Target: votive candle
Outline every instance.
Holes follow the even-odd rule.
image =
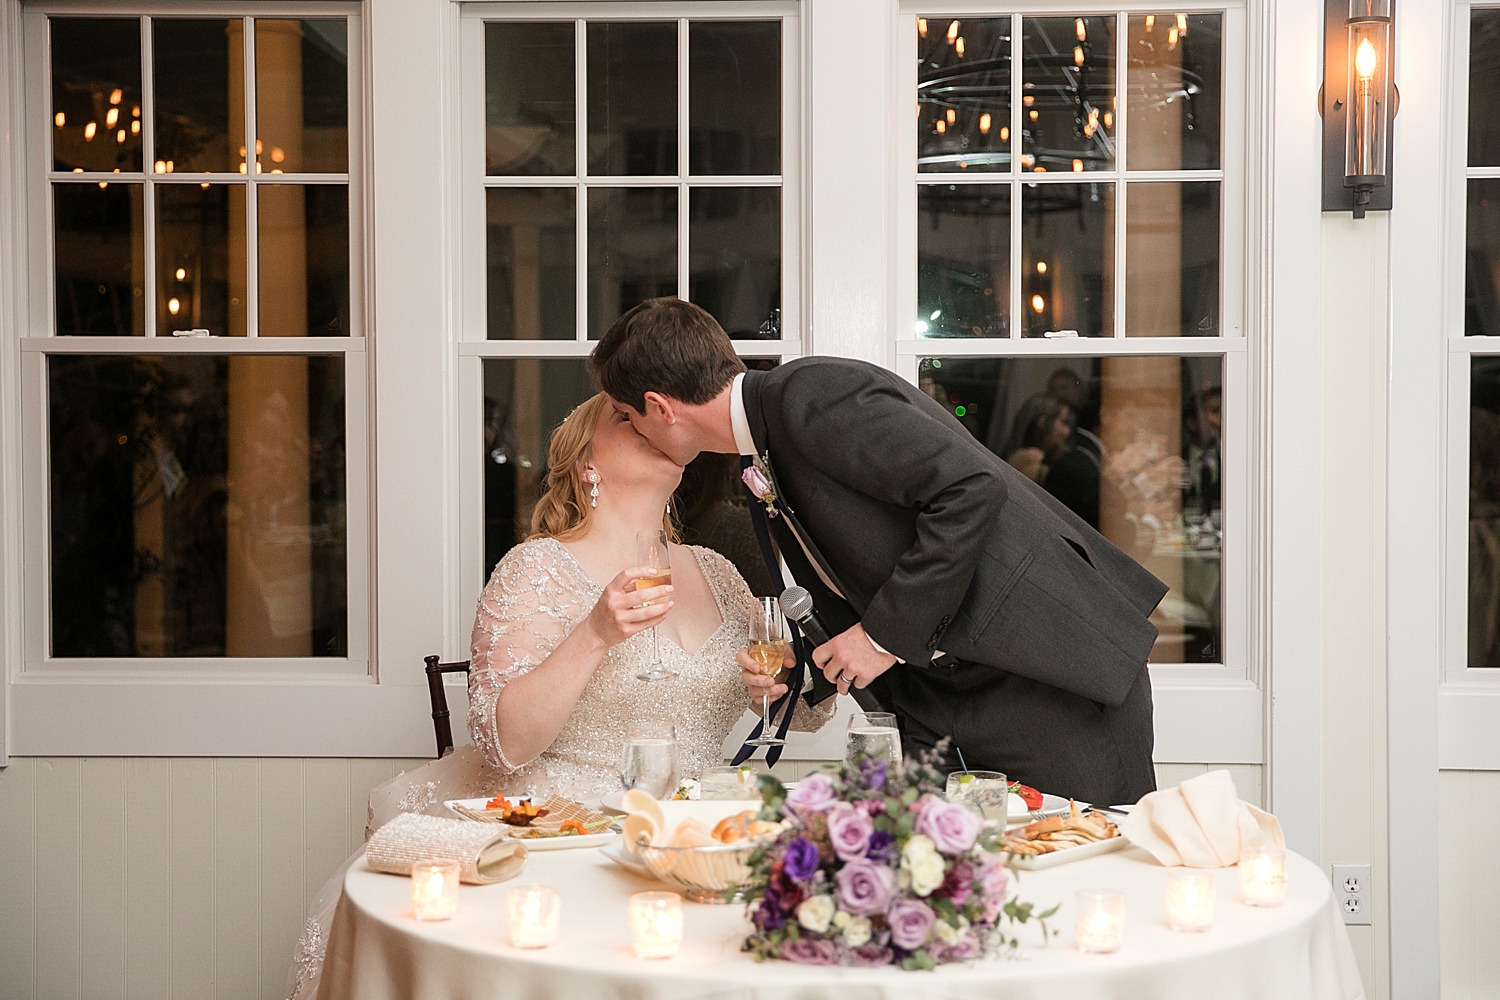
[[[412,884],[411,895],[416,918],[423,921],[452,919],[457,909],[460,880],[460,864],[456,861],[438,858],[432,858],[414,863],[411,874]]]
[[[1286,853],[1283,849],[1263,847],[1252,847],[1243,849],[1239,864],[1239,880],[1244,902],[1249,905],[1260,906],[1279,906],[1284,902],[1286,891]]]
[[[508,894],[508,910],[510,921],[512,944],[518,948],[545,948],[555,943],[558,933],[561,906],[558,891],[549,885],[530,884],[510,888]]]
[[[1086,889],[1075,891],[1076,922],[1075,926],[1077,946],[1080,951],[1094,953],[1107,953],[1117,951],[1123,942],[1124,920],[1124,896],[1121,891],[1102,889]]]
[[[628,916],[632,933],[634,954],[639,958],[653,959],[673,957],[679,949],[683,930],[682,900],[679,894],[668,892],[641,892],[629,897]]]
[[[1216,899],[1215,875],[1208,871],[1169,871],[1167,878],[1165,897],[1169,926],[1178,931],[1206,931],[1213,923]]]

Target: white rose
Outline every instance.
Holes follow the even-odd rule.
[[[844,929],[844,940],[846,945],[850,947],[858,947],[868,942],[872,935],[871,923],[866,917],[852,917]]]
[[[911,837],[902,850],[903,868],[923,858],[931,856],[937,853],[934,843],[927,835],[918,834]]]
[[[944,859],[936,853],[919,859],[910,866],[912,891],[919,897],[924,897],[943,884],[945,874]]]
[[[969,929],[969,923],[966,917],[959,915],[959,926],[955,928],[945,920],[938,920],[934,929],[935,936],[944,944],[952,945]]]
[[[848,926],[853,916],[846,911],[838,910],[833,916],[831,920],[831,925],[835,928],[842,930]]]
[[[822,933],[827,931],[837,908],[832,897],[826,894],[814,896],[802,902],[797,909],[798,922],[804,928],[815,933]]]

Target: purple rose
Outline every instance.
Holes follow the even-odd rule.
[[[788,845],[784,857],[784,871],[787,877],[799,882],[807,882],[818,869],[820,858],[817,846],[804,837],[795,837]]]
[[[865,856],[873,830],[873,824],[865,811],[845,802],[839,802],[827,813],[827,827],[835,854],[842,860],[851,861]]]
[[[757,927],[764,931],[774,930],[782,926],[786,919],[786,912],[778,893],[773,890],[768,890],[752,914],[752,920]]]
[[[909,951],[918,949],[927,941],[935,921],[934,914],[926,904],[914,899],[901,899],[892,904],[886,916],[890,927],[892,944]]]
[[[883,912],[889,906],[895,886],[895,876],[891,869],[865,859],[857,859],[848,862],[837,872],[838,894],[840,905],[849,912],[856,915],[867,916]]]
[[[890,949],[876,944],[871,943],[848,950],[846,954],[850,965],[874,967],[891,964],[893,956]]]
[[[757,467],[753,465],[742,471],[742,479],[752,492],[758,499],[765,500],[772,491],[771,483],[764,473]]]
[[[816,773],[801,780],[796,787],[786,794],[785,807],[800,818],[805,819],[811,815],[828,811],[838,800],[833,780],[828,774]]]
[[[882,831],[875,831],[870,838],[867,855],[870,860],[878,862],[890,861],[894,854],[895,837],[890,833]]]
[[[859,767],[862,778],[870,789],[879,791],[885,788],[887,776],[887,765],[886,761],[865,759],[860,761]]]
[[[979,873],[980,888],[985,896],[1003,900],[1007,892],[1008,886],[1008,870],[998,855],[991,855],[983,864]]]
[[[835,950],[832,942],[824,939],[807,936],[800,936],[796,939],[783,941],[778,952],[783,959],[802,964],[823,965],[830,965],[835,963]]]
[[[915,832],[929,836],[940,853],[951,855],[961,854],[973,847],[980,828],[980,819],[962,806],[946,802],[935,796],[929,795],[924,798],[915,826]]]

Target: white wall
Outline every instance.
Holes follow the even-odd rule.
[[[1438,838],[1435,848],[1439,864],[1442,1000],[1479,1000],[1500,995],[1500,951],[1494,944],[1500,937],[1500,911],[1494,903],[1500,896],[1500,865],[1496,861],[1494,829],[1500,828],[1500,771],[1442,771],[1440,775],[1436,798]],[[1414,790],[1413,802],[1430,812],[1432,796],[1427,790]]]

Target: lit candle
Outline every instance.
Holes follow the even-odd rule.
[[[633,939],[634,954],[640,958],[668,958],[676,954],[681,944],[683,923],[681,898],[678,894],[669,892],[643,892],[630,895],[628,913]]]
[[[460,864],[456,861],[434,858],[415,863],[412,868],[412,902],[417,920],[444,920],[453,917],[457,909],[460,879]]]
[[[1242,851],[1239,866],[1239,879],[1244,903],[1257,906],[1279,906],[1284,901],[1286,890],[1286,855],[1284,850],[1273,848],[1249,847]]]
[[[548,885],[533,884],[509,888],[508,906],[513,946],[520,948],[545,948],[554,943],[557,937],[560,917],[560,898],[556,889]]]
[[[1173,871],[1168,873],[1165,895],[1169,926],[1178,931],[1205,931],[1212,925],[1216,899],[1215,877],[1212,873],[1201,871]]]
[[[1083,952],[1106,953],[1118,950],[1122,943],[1124,926],[1124,894],[1114,890],[1089,889],[1075,891],[1076,921],[1075,929],[1078,949]]]

